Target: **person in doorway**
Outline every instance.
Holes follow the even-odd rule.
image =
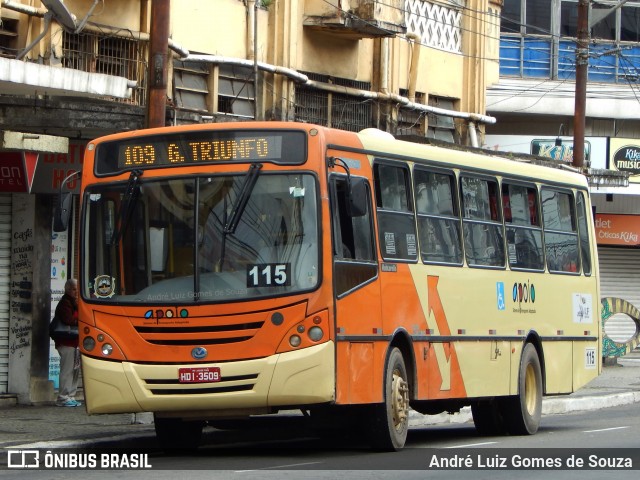
[[[54,338],[56,348],[60,357],[59,390],[56,405],[67,407],[74,407],[81,406],[81,403],[74,399],[77,389],[79,377],[79,363],[78,336],[72,339],[62,339]],[[56,307],[55,314],[63,323],[70,325],[78,325],[78,307],[77,302],[78,288],[76,279],[69,279],[65,284],[65,292]]]

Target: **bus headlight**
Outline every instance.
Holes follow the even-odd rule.
[[[316,326],[309,328],[308,335],[309,337],[312,341],[317,342],[321,340],[323,336],[323,331],[320,327]]]
[[[83,348],[87,351],[91,351],[95,348],[96,344],[96,342],[94,338],[90,336],[85,336],[83,339]]]
[[[296,347],[300,346],[301,342],[301,340],[300,336],[296,335],[292,335],[289,339],[289,342],[292,347]]]
[[[110,356],[112,354],[113,350],[112,344],[106,343],[102,345],[102,354],[106,356]]]

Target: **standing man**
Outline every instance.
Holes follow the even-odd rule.
[[[76,407],[82,404],[75,399],[79,377],[79,363],[78,336],[74,338],[54,338],[55,346],[60,356],[59,390],[56,406],[72,407]],[[77,304],[78,288],[76,279],[69,279],[65,284],[65,292],[55,309],[55,315],[62,322],[68,325],[78,325],[78,308]]]

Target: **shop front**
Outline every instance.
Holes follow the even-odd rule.
[[[20,403],[36,403],[50,400],[53,393],[53,383],[49,379],[49,349],[48,326],[52,304],[55,300],[55,283],[60,275],[66,275],[69,254],[58,255],[69,248],[69,238],[63,250],[52,236],[52,206],[59,183],[56,179],[62,169],[81,167],[80,157],[73,155],[66,137],[3,131],[0,135],[0,396],[15,396]]]

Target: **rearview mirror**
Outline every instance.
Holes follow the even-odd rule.
[[[62,232],[67,230],[69,221],[72,197],[71,193],[66,192],[59,194],[54,205],[54,209],[53,228],[54,232]]]
[[[349,195],[347,204],[348,214],[352,217],[360,217],[366,215],[368,211],[367,206],[367,183],[366,179],[359,177],[350,177],[349,182]]]

